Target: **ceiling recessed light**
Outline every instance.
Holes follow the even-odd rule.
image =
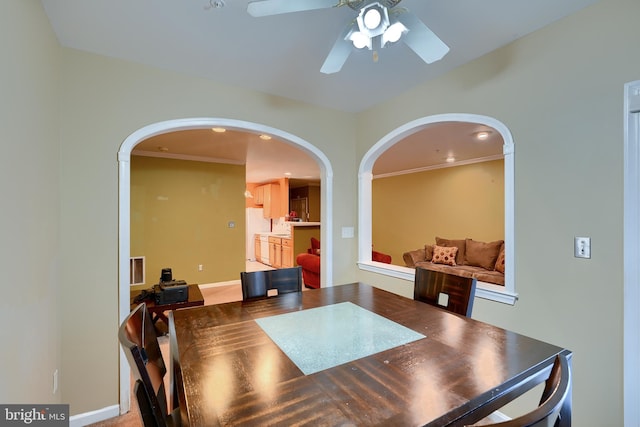
[[[271,138],[271,136],[264,134],[259,135],[260,139],[266,140],[270,140]]]
[[[166,147],[160,146],[158,148],[159,151],[163,152],[167,152],[170,150]]]
[[[290,172],[286,172],[285,171],[284,176],[289,177],[293,174]]]
[[[450,156],[446,158],[446,162],[450,163],[455,162],[455,157],[451,156]]]
[[[226,132],[226,129],[221,127],[214,127],[213,126],[212,131],[218,133],[222,133]]]
[[[486,140],[489,136],[490,132],[486,131],[481,131],[476,133],[476,138],[479,140]]]

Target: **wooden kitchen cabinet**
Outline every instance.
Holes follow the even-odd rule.
[[[284,268],[293,267],[293,244],[292,239],[276,237],[269,237],[269,250],[271,266],[275,268]]]
[[[282,268],[289,268],[294,266],[293,251],[293,243],[292,239],[282,238],[281,253]]]
[[[254,239],[254,245],[255,257],[256,261],[261,262],[262,262],[261,251],[261,247],[260,236],[256,235]]]
[[[282,268],[282,249],[281,238],[277,237],[269,237],[269,256],[270,262],[272,267],[277,268]]]
[[[263,214],[264,218],[273,219],[285,217],[289,212],[289,181],[287,177],[280,180],[260,185],[252,186],[252,190],[253,198],[251,202],[247,207],[252,207],[254,206],[263,208]]]
[[[254,200],[255,204],[263,207],[263,216],[266,218],[277,218],[282,217],[286,214],[282,210],[281,202],[280,185],[278,184],[271,183],[258,186],[255,191]]]
[[[254,201],[255,205],[263,206],[264,202],[264,186],[257,186],[254,192]]]

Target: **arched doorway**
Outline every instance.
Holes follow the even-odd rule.
[[[129,313],[129,301],[130,297],[129,284],[130,231],[130,159],[133,148],[142,141],[156,135],[183,130],[218,127],[269,134],[298,147],[317,161],[321,172],[321,234],[327,254],[322,265],[322,286],[332,282],[332,219],[330,213],[332,209],[332,183],[333,175],[331,163],[324,153],[308,142],[294,135],[278,129],[256,123],[222,118],[192,118],[165,121],[146,126],[129,135],[122,144],[118,153],[119,177],[119,202],[118,249],[119,271],[118,276],[119,288],[119,309],[118,318],[121,323]],[[119,361],[120,414],[127,412],[130,407],[130,367],[121,349]]]
[[[504,142],[503,148],[504,168],[505,238],[506,266],[504,287],[490,285],[478,288],[477,295],[489,299],[510,304],[514,304],[517,297],[514,280],[514,150],[513,139],[509,130],[506,126],[497,120],[490,117],[472,114],[453,113],[429,116],[418,119],[399,127],[383,137],[366,152],[361,161],[358,174],[359,186],[359,206],[358,210],[359,220],[359,265],[361,269],[391,276],[406,280],[413,280],[414,269],[397,266],[389,266],[371,262],[372,232],[372,184],[374,163],[387,149],[407,137],[431,125],[444,122],[459,122],[474,123],[492,128],[500,134]]]

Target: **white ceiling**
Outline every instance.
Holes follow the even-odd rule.
[[[267,141],[261,140],[258,134],[228,129],[225,133],[217,133],[210,129],[198,129],[173,132],[155,136],[139,143],[133,151],[133,155],[141,155],[233,164],[246,164],[247,181],[256,183],[265,182],[286,176],[299,180],[312,181],[320,181],[320,170],[318,164],[309,155],[285,142],[274,139]],[[445,163],[448,157],[454,157],[456,164],[463,164],[480,159],[494,159],[501,156],[504,141],[495,129],[482,125],[460,122],[444,122],[428,125],[403,139],[384,152],[375,163],[373,170],[375,176],[399,173],[403,171],[413,171],[436,167]],[[475,136],[478,131],[489,131],[489,138],[483,141],[478,141]]]
[[[595,2],[590,0],[403,0],[398,7],[408,8],[450,47],[450,52],[440,61],[427,65],[402,42],[380,50],[378,62],[373,63],[371,51],[354,51],[340,72],[326,76],[319,71],[328,53],[342,30],[357,15],[349,6],[255,18],[246,13],[247,0],[225,0],[226,7],[212,8],[209,0],[41,0],[60,43],[64,46],[189,74],[314,104],[352,112],[363,110],[455,68]]]
[[[452,49],[441,61],[427,65],[404,44],[399,43],[379,51],[379,60],[374,63],[371,51],[353,51],[340,72],[329,75],[320,73],[320,68],[338,35],[356,14],[350,7],[343,7],[256,18],[246,12],[247,0],[225,0],[224,8],[212,8],[212,0],[41,0],[57,37],[63,46],[170,70],[348,112],[358,112],[391,98],[397,94],[436,77],[597,1],[593,0],[403,0],[398,7],[405,7],[415,14]],[[136,150],[147,154],[195,159],[209,159],[247,165],[247,182],[261,182],[280,177],[289,171],[294,179],[320,179],[319,167],[308,155],[284,142],[272,140],[266,143],[250,132],[229,131],[224,134],[214,134],[209,130],[194,130],[161,135],[139,145]],[[430,125],[400,142],[383,154],[374,167],[374,174],[385,174],[397,171],[426,168],[441,163],[451,153],[458,161],[495,156],[501,153],[502,139],[496,138],[479,145],[471,137],[477,125]],[[168,151],[161,153],[157,147],[165,147]]]

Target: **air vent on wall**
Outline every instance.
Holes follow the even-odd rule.
[[[145,284],[145,256],[139,257],[130,257],[130,285],[140,285]]]

